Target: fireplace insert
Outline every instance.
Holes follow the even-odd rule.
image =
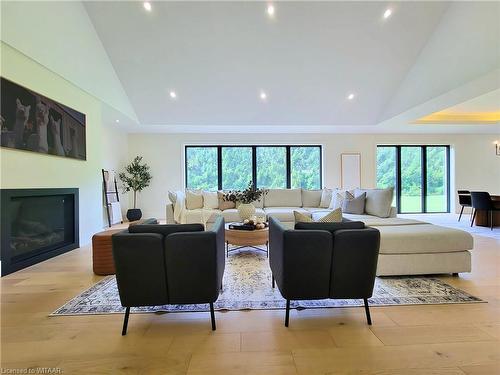
[[[78,188],[56,188],[52,189],[1,189],[1,266],[2,276],[8,274],[79,247],[78,208]]]

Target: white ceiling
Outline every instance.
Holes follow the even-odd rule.
[[[183,126],[207,127],[212,126],[283,126],[308,127],[376,125],[395,94],[446,13],[449,3],[439,2],[408,2],[391,4],[383,2],[275,2],[276,15],[272,20],[266,15],[266,2],[153,2],[153,12],[147,13],[140,2],[85,2],[85,8],[138,117],[140,124],[171,126],[181,130]],[[390,5],[394,15],[384,22],[382,15]],[[259,97],[261,89],[268,93],[268,101],[262,102]],[[175,90],[179,98],[171,100],[168,94],[170,90]],[[345,100],[350,91],[357,95],[353,101]]]

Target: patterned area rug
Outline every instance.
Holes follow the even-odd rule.
[[[226,261],[226,266],[223,284],[224,289],[215,303],[216,310],[272,309],[284,309],[285,301],[281,296],[279,290],[271,288],[271,274],[267,258],[264,253],[246,249],[232,253]],[[434,278],[422,277],[384,277],[376,279],[373,296],[369,301],[372,306],[432,304],[475,303],[484,301]],[[121,305],[117,288],[115,276],[111,276],[103,279],[52,313],[51,316],[66,315],[104,314],[123,313],[124,309]],[[305,301],[291,301],[291,307],[299,309],[308,308],[325,308],[363,306],[363,300],[309,300]],[[132,308],[131,312],[139,313],[156,312],[208,311],[208,304],[198,304],[196,305],[170,305],[150,307]]]

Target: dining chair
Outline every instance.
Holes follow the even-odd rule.
[[[459,200],[459,204],[461,205],[461,209],[458,221],[460,221],[465,207],[472,207],[471,196],[471,195],[470,191],[466,190],[457,190],[457,192]]]
[[[478,210],[482,210],[486,211],[487,215],[489,215],[490,228],[493,230],[493,211],[500,211],[500,208],[495,207],[490,195],[488,192],[471,192],[471,199],[473,211],[471,226],[472,227]]]

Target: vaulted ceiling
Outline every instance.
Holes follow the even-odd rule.
[[[450,2],[401,2],[393,4],[382,2],[274,2],[275,15],[271,18],[266,12],[268,4],[261,2],[152,2],[152,10],[148,13],[140,2],[86,2],[85,7],[136,113],[140,123],[147,125],[205,126],[218,125],[245,126],[288,125],[304,126],[375,125],[418,103],[410,102],[429,99],[425,95],[443,94],[435,77],[429,78],[415,66],[438,31],[446,36],[447,30],[440,30],[441,23],[457,23],[457,19],[447,20]],[[461,14],[465,28],[482,29],[491,38],[478,40],[483,34],[469,36],[473,43],[480,44],[479,56],[475,56],[476,70],[490,70],[491,62],[498,65],[498,24],[497,3],[470,5],[472,11]],[[455,45],[439,45],[445,63],[461,42],[457,39],[446,41]],[[420,69],[432,69],[436,55],[421,63]],[[419,87],[405,87],[416,73]],[[460,69],[473,77],[475,72],[467,66]],[[389,7],[393,14],[387,20],[382,16]],[[454,60],[458,66],[469,61]],[[169,91],[175,91],[176,98],[170,98]],[[266,100],[259,98],[262,91],[266,93]],[[353,92],[354,99],[347,98]]]
[[[434,113],[440,114],[450,108],[466,108],[471,113],[500,110],[500,2],[411,2],[303,1],[299,2],[207,1],[152,1],[150,12],[144,8],[142,1],[25,2],[1,1],[1,40],[98,98],[103,104],[103,121],[114,124],[120,118],[120,126],[139,132],[397,132],[500,132],[500,124],[438,126],[434,123],[414,124],[417,120]],[[267,12],[269,4],[275,6],[272,18]],[[387,19],[383,15],[389,8],[392,13]]]

